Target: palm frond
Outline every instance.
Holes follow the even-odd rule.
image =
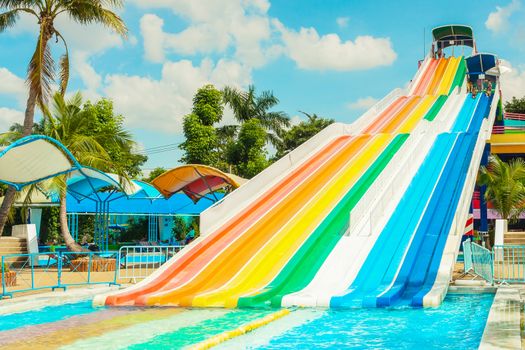
[[[35,92],[37,101],[42,109],[46,105],[51,93],[51,83],[54,77],[55,69],[54,63],[49,46],[47,44],[47,40],[43,31],[45,30],[41,30],[40,33],[35,51],[31,59],[28,69],[28,79],[27,81],[31,90]]]
[[[13,27],[16,23],[19,17],[19,10],[12,10],[0,14],[0,33],[8,28]]]
[[[70,73],[69,69],[70,65],[69,58],[69,53],[67,43],[61,34],[57,30],[54,34],[61,39],[63,43],[65,48],[65,52],[60,59],[59,63],[60,71],[59,78],[60,84],[60,92],[63,96],[67,89]]]
[[[118,34],[126,38],[128,30],[123,20],[116,14],[103,6],[104,4],[100,1],[73,1],[71,2],[67,2],[64,6],[64,11],[68,13],[72,19],[81,24],[90,24],[99,23],[113,30]],[[116,3],[121,3],[118,1],[106,1],[105,4]]]

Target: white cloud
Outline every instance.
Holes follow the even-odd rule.
[[[24,103],[27,96],[27,88],[23,79],[19,77],[10,71],[6,68],[0,67],[0,94],[14,97],[20,103]]]
[[[130,127],[141,128],[166,132],[173,132],[180,133],[182,129],[182,117],[191,111],[192,99],[196,90],[207,83],[211,83],[220,88],[225,85],[244,86],[251,82],[250,70],[233,61],[221,60],[214,64],[210,59],[204,59],[199,66],[194,66],[190,60],[184,60],[173,62],[168,62],[163,65],[161,78],[157,80],[141,76],[108,75],[105,80],[104,94],[113,99],[116,111],[126,116],[126,122]]]
[[[370,96],[362,98],[360,98],[353,102],[347,104],[347,108],[354,110],[367,110],[377,103],[379,100]]]
[[[140,20],[140,28],[142,35],[144,38],[144,43],[145,59],[153,62],[160,63],[165,60],[164,49],[164,37],[165,35],[162,28],[164,23],[162,19],[155,15],[151,14],[145,14]]]
[[[500,82],[504,101],[508,101],[515,97],[520,98],[525,95],[525,66],[513,67],[511,63],[505,60],[500,60],[500,68],[502,73],[500,77]]]
[[[18,123],[22,123],[24,119],[24,113],[20,111],[3,107],[0,107],[0,130],[7,130],[12,124],[16,122]]]
[[[346,28],[348,26],[349,18],[350,17],[338,17],[336,20],[337,25],[341,28]]]
[[[359,36],[353,41],[342,41],[340,37],[336,34],[319,35],[315,28],[301,28],[298,32],[288,29],[278,21],[274,19],[274,23],[281,33],[283,41],[286,47],[285,50],[291,59],[295,61],[299,68],[306,69],[331,70],[345,71],[365,69],[392,64],[397,56],[393,49],[389,38],[377,38],[370,36]]]
[[[510,18],[513,13],[520,9],[521,4],[520,0],[512,0],[508,5],[504,6],[496,6],[496,10],[490,13],[485,23],[486,28],[490,30],[495,33],[501,33],[505,32],[508,28],[508,23]]]
[[[189,24],[185,29],[176,33],[168,33],[163,30],[164,21],[156,15],[146,14],[141,20],[141,33],[144,38],[145,58],[153,62],[163,62],[167,53],[172,53],[184,55],[219,53],[225,54],[230,50],[234,51],[233,57],[244,65],[259,67],[272,58],[272,50],[269,50],[272,33],[269,17],[266,15],[270,5],[267,0],[226,0],[222,1],[210,0],[195,1],[187,0],[176,1],[158,0],[133,0],[134,3],[143,8],[168,8],[176,15],[187,20]]]

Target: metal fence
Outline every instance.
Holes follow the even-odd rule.
[[[1,256],[1,278],[2,292],[1,297],[12,297],[14,293],[18,293],[46,289],[65,289],[70,286],[101,284],[117,284],[117,274],[119,266],[118,259],[118,252],[114,251],[100,252],[58,252],[26,254],[13,254]]]
[[[119,249],[118,257],[119,256],[120,267],[117,279],[128,279],[132,282],[136,282],[138,279],[142,279],[148,276],[171,258],[183,248],[183,245],[176,245],[172,246],[124,246]]]
[[[525,245],[495,245],[491,251],[473,242],[467,241],[463,243],[465,270],[467,272],[472,272],[486,280],[490,283],[525,283]]]
[[[521,245],[497,245],[493,247],[493,259],[494,279],[499,282],[520,283],[525,283],[525,246]]]

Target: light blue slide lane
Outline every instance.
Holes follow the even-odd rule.
[[[488,98],[484,96],[479,98],[475,111],[467,118],[459,118],[460,122],[465,126],[464,120],[469,120],[467,133],[461,133],[463,139],[462,143],[457,143],[434,192],[415,235],[399,273],[393,286],[377,298],[377,306],[390,306],[401,299],[403,304],[411,303],[419,307],[417,300],[411,300],[422,288],[424,283],[431,274],[431,261],[437,254],[441,257],[460,197],[463,188],[480,127],[487,110]]]
[[[417,173],[412,180],[408,188],[385,227],[381,233],[351,286],[341,295],[332,297],[330,304],[333,308],[346,307],[375,306],[375,290],[383,283],[389,283],[393,281],[397,268],[402,259],[409,241],[413,234],[443,167],[450,152],[457,139],[457,134],[443,134],[438,136],[432,148]],[[374,305],[367,305],[367,295],[374,295]]]
[[[471,124],[476,107],[480,101],[482,97],[487,97],[483,94],[477,94],[476,98],[472,98],[469,94],[462,107],[454,124],[451,129],[451,132],[465,132],[469,129],[469,125]]]

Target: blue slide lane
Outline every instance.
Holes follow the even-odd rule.
[[[450,227],[452,223],[463,188],[480,127],[486,112],[488,101],[487,96],[477,97],[476,109],[469,119],[467,133],[461,133],[463,139],[462,143],[457,143],[446,165],[442,175],[421,221],[393,287],[388,290],[377,298],[377,306],[390,306],[401,298],[406,302],[410,302],[413,296],[419,292],[429,275],[431,262],[436,253],[441,257]],[[458,122],[461,128],[466,127],[461,118]],[[415,305],[419,306],[415,299]]]
[[[346,292],[341,295],[332,297],[330,304],[333,308],[346,307],[374,306],[376,305],[367,305],[365,297],[375,290],[384,280],[394,280],[396,270],[389,269],[389,267],[399,265],[404,254],[405,249],[417,225],[444,164],[457,138],[456,134],[443,134],[438,136],[432,148],[414,177],[392,216],[381,233],[359,272],[355,280]]]
[[[426,273],[424,284],[418,293],[412,297],[412,305],[417,306],[423,306],[423,297],[430,291],[434,284],[438,271],[451,224],[452,224],[454,214],[453,212],[449,222],[445,225],[448,229],[441,234],[433,252],[431,263]],[[474,125],[472,129],[471,151],[465,160],[465,169],[460,179],[461,183],[459,188],[459,192],[451,205],[452,206],[457,208],[463,187],[465,183],[469,165],[470,165],[472,154],[474,151],[476,141],[483,119],[488,116],[492,102],[492,97],[488,98],[484,96],[476,113]]]

